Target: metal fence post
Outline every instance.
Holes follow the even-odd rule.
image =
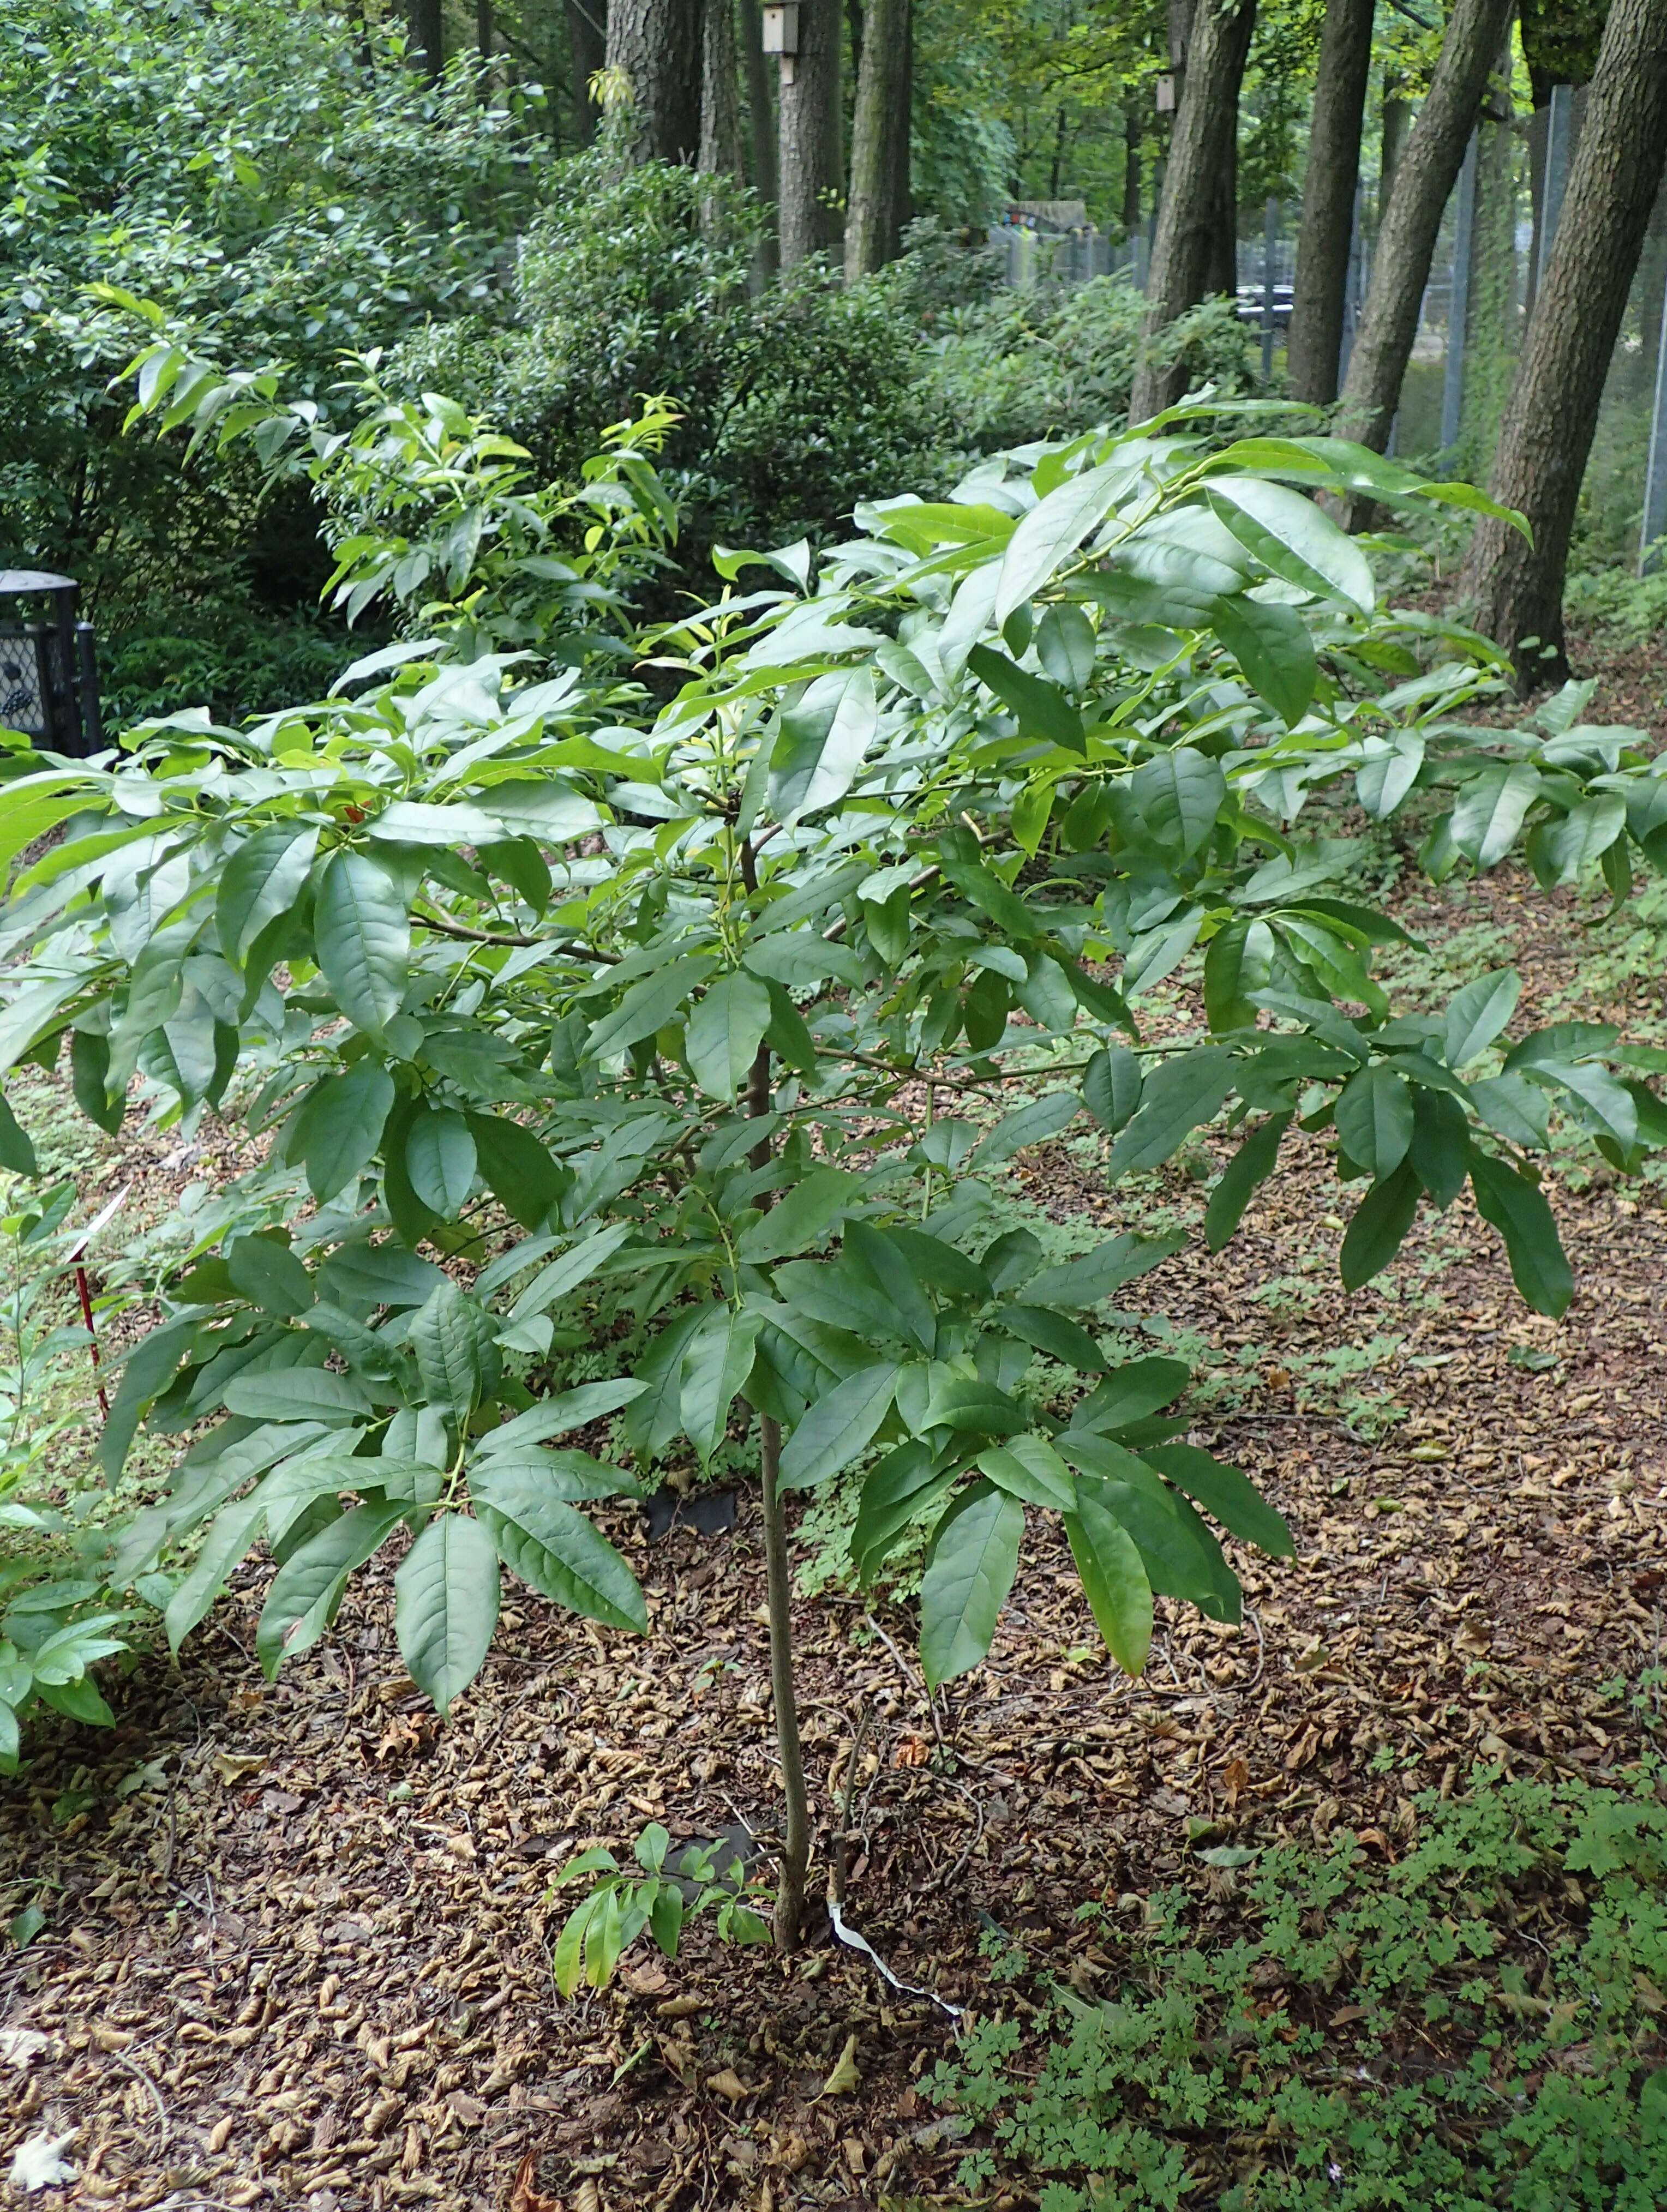
[[[1264,388],[1270,385],[1275,347],[1275,261],[1280,204],[1278,198],[1270,196],[1265,202],[1264,222],[1261,353],[1261,380]]]
[[[1363,244],[1361,223],[1365,185],[1357,180],[1354,198],[1346,283],[1343,321],[1340,343],[1337,386],[1340,392],[1345,381],[1359,321],[1363,294]]]
[[[1450,452],[1457,443],[1461,424],[1463,389],[1465,341],[1476,202],[1479,133],[1472,131],[1459,177],[1455,240],[1451,270],[1448,339],[1444,380],[1441,433],[1441,450]]]
[[[1652,423],[1640,532],[1638,572],[1641,577],[1659,556],[1654,552],[1658,543],[1667,532],[1667,297],[1664,294],[1653,398]]]
[[[1573,88],[1565,84],[1551,88],[1548,112],[1546,149],[1535,281],[1536,296],[1543,283],[1567,185],[1572,135]]]

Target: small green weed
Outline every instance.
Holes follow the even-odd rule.
[[[1051,1984],[1030,2026],[994,2010],[933,2078],[936,2098],[979,2124],[988,2140],[964,2162],[961,2187],[1030,2185],[1040,2212],[1170,2212],[1187,2204],[1227,2212],[1655,2212],[1667,2191],[1667,2045],[1660,2029],[1667,1976],[1667,1770],[1653,1755],[1613,1785],[1506,1780],[1480,1770],[1463,1798],[1420,1797],[1421,1839],[1396,1865],[1383,1866],[1345,1833],[1321,1851],[1281,1845],[1243,1871],[1244,1849],[1212,1851],[1201,1890],[1171,1888],[1143,1901],[1140,1929],[1127,1934],[1116,1911],[1086,1908],[1121,1969],[1116,1995],[1098,2002]]]

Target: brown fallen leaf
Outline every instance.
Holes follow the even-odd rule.
[[[693,1995],[684,1994],[672,1998],[658,2005],[655,2009],[657,2017],[678,2021],[693,2015],[703,2008],[702,2001]]]
[[[753,2087],[741,2080],[732,2069],[725,2068],[708,2077],[705,2087],[732,2102],[739,2102],[755,2094]]]
[[[819,2094],[823,2097],[851,2094],[860,2086],[860,2079],[855,2063],[857,2036],[854,2032],[848,2038],[840,2057],[824,2084]]]
[[[538,2154],[535,2149],[527,2149],[517,2171],[511,2195],[509,2212],[562,2212],[557,2200],[542,2193],[537,2187]]]

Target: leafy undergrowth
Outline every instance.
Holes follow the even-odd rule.
[[[1206,1848],[1191,1881],[1083,1907],[1097,1945],[1080,1956],[1074,1988],[1050,1977],[1037,1984],[1023,1948],[993,1932],[985,1942],[997,2002],[932,2078],[937,2101],[980,2125],[958,2180],[972,2197],[994,2180],[1037,2187],[1039,2212],[1165,2212],[1205,2203],[1224,2212],[1374,2212],[1439,2205],[1452,2212],[1587,2207],[1651,2212],[1667,2189],[1667,1783],[1660,1759],[1651,1754],[1613,1786],[1506,1778],[1498,1767],[1477,1771],[1463,1797],[1418,1796],[1419,1840],[1397,1863],[1386,1863],[1381,1834],[1337,1832],[1324,1848]]]

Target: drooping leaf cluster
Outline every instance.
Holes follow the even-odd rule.
[[[1664,1111],[1614,1031],[1571,1024],[1508,1040],[1516,978],[1484,977],[1439,1016],[1396,1013],[1372,965],[1396,925],[1338,890],[1347,853],[1304,822],[1335,790],[1383,819],[1418,793],[1445,802],[1425,848],[1433,867],[1491,867],[1521,840],[1547,883],[1599,860],[1618,899],[1634,864],[1667,860],[1665,790],[1637,733],[1585,728],[1577,692],[1515,730],[1463,719],[1504,695],[1498,654],[1460,629],[1378,605],[1369,558],[1309,496],[1362,487],[1386,502],[1478,498],[1331,441],[1205,438],[1184,408],[1135,434],[1040,447],[987,464],[944,502],[880,501],[812,575],[807,547],[722,556],[720,595],[635,642],[662,705],[603,657],[554,674],[480,645],[486,621],[361,663],[327,699],[237,732],[187,716],[135,731],[120,755],[88,767],[11,754],[5,849],[62,831],[13,889],[0,1063],[67,1061],[82,1108],[114,1127],[132,1091],[187,1123],[240,1090],[272,1151],[265,1190],[280,1220],[200,1255],[124,1370],[104,1449],[113,1473],[137,1430],[207,1430],[106,1569],[119,1589],[206,1526],[196,1561],[167,1600],[176,1642],[258,1540],[277,1561],[258,1639],[269,1668],[322,1633],[357,1566],[405,1528],[396,1626],[411,1674],[446,1706],[482,1662],[505,1568],[545,1596],[619,1627],[647,1618],[626,1561],[582,1508],[635,1495],[646,1470],[682,1453],[708,1462],[737,1421],[779,1424],[784,1487],[861,1477],[852,1568],[870,1580],[907,1529],[925,1534],[922,1657],[934,1682],[976,1665],[994,1635],[1031,1513],[1061,1516],[1094,1620],[1124,1666],[1143,1664],[1156,1592],[1236,1618],[1238,1586],[1210,1523],[1275,1553],[1290,1539],[1248,1481],[1185,1442],[1178,1364],[1108,1364],[1095,1316],[1172,1245],[1128,1236],[1052,1268],[1024,1234],[995,1235],[986,1173],[1026,1146],[1098,1124],[1112,1180],[1157,1168],[1225,1109],[1242,1142],[1209,1202],[1208,1241],[1229,1238],[1293,1124],[1331,1137],[1339,1178],[1363,1188],[1342,1245],[1346,1285],[1387,1267],[1419,1211],[1472,1192],[1530,1304],[1561,1314],[1573,1282],[1537,1175],[1555,1112],[1624,1170],[1667,1137]],[[527,1381],[572,1321],[600,1339],[623,1321],[649,1335],[632,1373],[542,1402]],[[1204,1026],[1161,1040],[1141,1030],[1141,995],[1201,953]],[[640,452],[618,510],[624,559],[654,505]],[[563,1439],[617,1414],[623,1466]],[[210,384],[188,393],[198,422],[226,422]],[[149,407],[183,407],[155,377]]]

